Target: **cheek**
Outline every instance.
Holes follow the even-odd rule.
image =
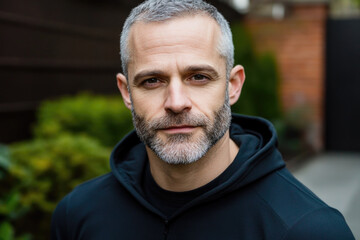
[[[162,102],[161,97],[162,95],[160,93],[156,94],[150,94],[144,93],[140,91],[133,91],[132,94],[132,103],[135,110],[137,114],[143,117],[145,117],[145,119],[149,120],[158,115],[161,114],[162,108]]]
[[[194,90],[192,93],[192,100],[193,106],[204,114],[212,118],[214,112],[218,110],[224,103],[225,98],[225,94],[226,88],[222,85],[215,85],[206,89],[202,89],[202,91],[198,91]]]

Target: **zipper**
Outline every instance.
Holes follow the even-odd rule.
[[[169,222],[166,218],[164,221],[164,229],[163,233],[164,239],[165,240],[168,238],[169,224]]]

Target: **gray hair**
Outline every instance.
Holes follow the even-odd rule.
[[[234,48],[232,38],[232,34],[228,23],[215,7],[201,0],[147,0],[132,10],[124,24],[120,40],[120,52],[123,72],[126,77],[128,77],[127,67],[130,59],[130,54],[128,44],[129,34],[131,26],[137,21],[152,22],[158,22],[186,15],[191,15],[197,13],[203,13],[213,18],[219,25],[222,33],[220,37],[217,49],[220,55],[226,59],[226,76],[228,80],[234,63]]]

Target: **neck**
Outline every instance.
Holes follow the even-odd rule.
[[[151,173],[154,179],[161,188],[171,191],[180,192],[189,191],[200,187],[210,182],[222,173],[234,160],[238,151],[238,146],[229,138],[229,131],[227,131],[225,135],[210,149],[204,157],[193,163],[189,164],[169,164],[158,158],[152,150],[147,147],[147,151],[149,158]]]

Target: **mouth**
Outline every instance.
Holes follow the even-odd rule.
[[[183,134],[190,133],[195,130],[196,127],[197,129],[197,126],[185,125],[180,125],[178,126],[171,126],[164,128],[159,129],[160,131],[164,131],[165,133],[172,134]]]

